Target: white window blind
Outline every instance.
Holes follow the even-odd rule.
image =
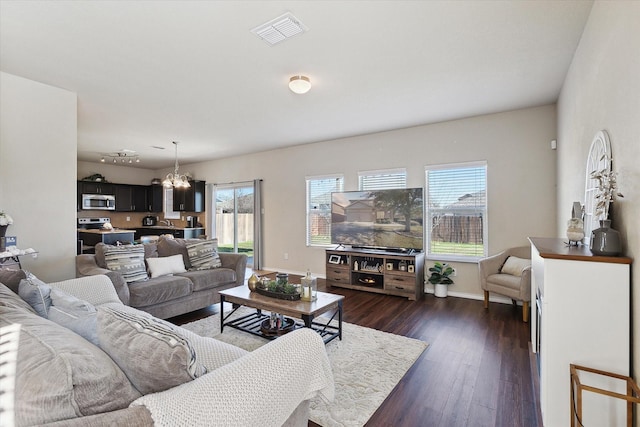
[[[359,184],[359,190],[362,191],[389,189],[406,188],[406,169],[394,169],[392,170],[366,171],[358,172]]]
[[[476,162],[457,165],[428,166],[426,170],[427,252],[427,256],[433,259],[468,261],[477,260],[487,255],[487,242],[486,173],[487,169],[486,162]]]
[[[332,176],[306,177],[307,223],[307,246],[321,245],[329,245],[331,242],[331,192],[343,192],[344,180],[343,175],[330,175]]]

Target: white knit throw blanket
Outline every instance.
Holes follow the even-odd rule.
[[[332,372],[323,342],[318,334],[306,327],[283,336],[252,352],[199,378],[169,390],[144,396],[134,401],[131,405],[145,405],[151,413],[156,426],[258,426],[281,426],[301,402],[319,394],[325,399],[332,401],[334,397],[334,385]]]

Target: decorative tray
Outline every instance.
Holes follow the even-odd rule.
[[[279,336],[285,334],[294,330],[295,328],[295,322],[292,318],[284,317],[284,325],[280,328],[270,328],[270,320],[268,319],[264,320],[261,324],[260,330],[264,336]]]
[[[278,292],[274,292],[264,289],[258,287],[255,291],[260,294],[263,295],[274,298],[293,301],[300,300],[302,294],[298,293],[293,293],[293,294]]]

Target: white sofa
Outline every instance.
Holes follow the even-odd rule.
[[[95,397],[107,401],[102,406],[95,404],[86,406],[91,397],[83,394],[88,390],[100,388],[105,381],[95,377],[91,386],[82,388],[82,381],[86,376],[101,375],[129,362],[135,365],[151,364],[155,349],[148,347],[134,360],[124,362],[106,351],[108,367],[96,369],[97,355],[104,358],[100,348],[68,329],[40,316],[8,287],[0,284],[0,329],[21,324],[19,333],[2,333],[7,337],[19,335],[18,355],[16,362],[15,398],[13,415],[17,426],[43,424],[54,426],[92,425],[181,426],[205,425],[210,426],[306,426],[308,421],[308,399],[319,394],[332,401],[334,392],[333,376],[323,343],[318,334],[308,329],[301,329],[279,338],[250,353],[214,339],[202,337],[121,303],[108,276],[91,276],[48,284],[53,289],[59,289],[93,305],[97,310],[99,345],[108,349],[104,333],[115,333],[115,323],[105,323],[106,312],[145,317],[153,322],[163,322],[189,341],[201,369],[209,371],[196,378],[159,392],[140,393],[132,381],[129,393],[121,383],[115,391],[95,391],[105,395]],[[55,382],[66,375],[54,375],[59,360],[68,368],[69,395],[51,397],[46,393],[56,388]],[[119,407],[112,402],[115,396],[127,395],[133,400]],[[89,352],[88,361],[74,361],[73,357],[79,357],[81,350]],[[93,373],[82,367],[82,363],[93,364]],[[122,368],[127,380],[132,376],[127,369]],[[51,407],[51,401],[62,403]],[[30,355],[20,351],[28,348]],[[109,382],[116,376],[110,373]]]

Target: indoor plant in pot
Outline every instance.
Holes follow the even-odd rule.
[[[434,295],[437,297],[447,297],[448,291],[448,285],[453,284],[453,280],[449,277],[454,273],[454,269],[446,263],[435,262],[433,267],[429,268],[429,272],[431,272],[428,282],[434,285]]]

